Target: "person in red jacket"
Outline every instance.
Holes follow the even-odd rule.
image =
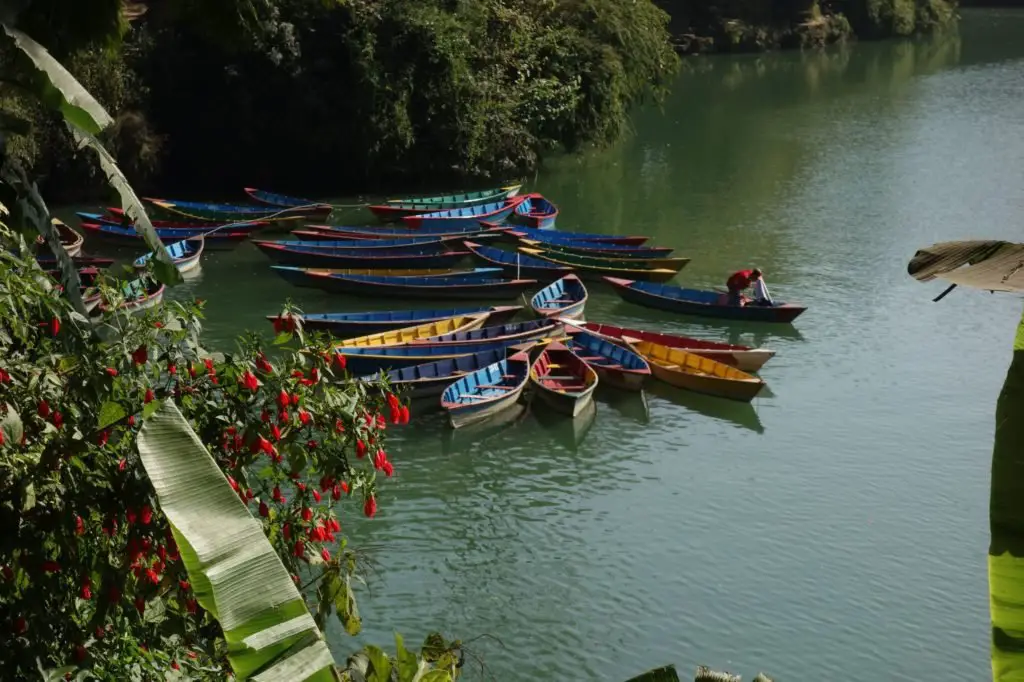
[[[734,273],[727,279],[727,286],[729,293],[728,301],[730,305],[744,306],[743,291],[753,286],[754,303],[760,305],[772,305],[772,301],[764,283],[762,271],[755,268],[751,270],[742,270]]]

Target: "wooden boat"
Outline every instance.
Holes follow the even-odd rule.
[[[157,228],[155,231],[162,241],[172,242],[187,238],[203,236],[206,248],[229,248],[249,238],[255,225],[249,223],[247,232],[245,224],[237,226],[243,230],[232,228],[231,232],[224,230],[213,232],[206,230],[177,230],[169,231]],[[79,224],[88,233],[103,240],[136,246],[144,244],[143,240],[134,229],[115,226],[83,222]]]
[[[181,215],[191,218],[225,220],[271,220],[301,217],[327,217],[333,209],[329,206],[320,205],[293,207],[288,208],[200,202],[144,197],[145,201],[166,213]]]
[[[506,234],[516,239],[528,238],[548,243],[566,243],[593,242],[598,244],[623,245],[643,245],[649,238],[645,236],[625,236],[596,233],[589,233],[554,231],[539,231],[510,228],[505,227],[504,230]],[[494,223],[491,227],[501,229],[503,226]]]
[[[572,272],[572,267],[558,265],[538,258],[515,252],[511,252],[470,241],[464,241],[464,245],[473,255],[477,259],[488,266],[501,268],[508,276],[525,276],[534,278],[541,282],[550,282]]]
[[[522,238],[517,242],[522,246],[542,249],[549,252],[574,254],[599,258],[608,258],[642,260],[654,259],[667,257],[673,252],[673,248],[607,244],[594,242],[545,242],[530,238]]]
[[[434,344],[390,346],[335,347],[334,351],[345,357],[348,370],[354,375],[359,376],[383,370],[390,370],[478,353],[488,350],[502,350],[525,343],[521,340],[513,339],[509,340],[474,343]]]
[[[204,249],[205,237],[195,237],[164,245],[172,258],[175,266],[179,273],[184,274],[196,271],[200,264],[200,259]],[[145,268],[149,261],[153,258],[154,254],[150,252],[136,259],[133,264],[135,268],[140,269]]]
[[[584,285],[576,275],[569,274],[539,291],[531,300],[531,306],[535,313],[542,317],[569,317],[580,320],[584,320],[584,310],[588,297],[588,293]]]
[[[404,298],[431,299],[470,299],[515,298],[528,288],[536,285],[536,280],[528,279],[481,278],[475,273],[465,276],[393,276],[377,274],[340,274],[336,271],[305,269],[288,266],[272,266],[273,270],[286,279],[299,286],[308,286],[338,293]]]
[[[397,329],[459,316],[476,315],[486,315],[485,323],[497,324],[509,320],[522,310],[522,306],[497,306],[493,307],[472,307],[414,310],[308,314],[299,316],[304,329],[329,331],[336,337],[351,337]],[[280,315],[266,316],[272,322],[283,320]]]
[[[530,380],[537,390],[537,397],[558,412],[574,417],[582,413],[592,401],[594,392],[599,381],[595,370],[573,353],[563,343],[555,342],[548,345],[533,363],[530,369]]]
[[[258,248],[261,244],[280,246],[287,248],[325,250],[331,251],[338,250],[373,250],[382,251],[392,249],[404,250],[415,249],[424,250],[431,249],[439,253],[449,249],[445,240],[430,236],[383,240],[338,240],[334,239],[314,240],[297,239],[293,240],[253,240]]]
[[[500,361],[507,356],[507,349],[491,349],[469,355],[454,357],[374,374],[362,379],[373,383],[385,377],[391,389],[401,389],[404,395],[414,399],[440,396],[457,378],[471,373]]]
[[[510,199],[518,194],[522,185],[514,185],[505,187],[470,192],[428,197],[418,197],[389,200],[383,204],[368,206],[369,210],[379,219],[383,221],[396,221],[406,216],[441,210],[457,209],[499,202]]]
[[[232,224],[228,222],[214,221],[183,221],[152,219],[150,221],[153,227],[168,230],[183,229],[208,231],[212,229]],[[129,219],[122,213],[117,215],[86,212],[75,212],[82,221],[129,228],[134,229],[134,222]]]
[[[450,425],[455,428],[481,422],[515,405],[527,383],[530,370],[530,361],[528,352],[524,350],[458,379],[444,390],[441,399],[442,406],[448,414]]]
[[[569,267],[590,268],[635,269],[667,269],[677,272],[690,262],[690,258],[674,257],[664,258],[660,257],[640,258],[620,258],[616,256],[603,256],[566,252],[556,252],[543,247],[539,247],[531,250],[540,252],[539,258],[564,264]],[[519,251],[523,253],[529,253],[528,247],[520,247]]]
[[[114,258],[98,257],[92,257],[77,255],[71,258],[77,268],[102,268],[114,264]],[[47,270],[54,270],[60,267],[55,257],[51,255],[37,255],[36,260],[42,269]]]
[[[389,346],[406,345],[417,341],[479,329],[487,319],[487,315],[482,314],[473,316],[459,316],[398,329],[351,338],[340,341],[334,345],[349,347],[374,346]]]
[[[655,377],[671,385],[696,392],[749,403],[765,385],[762,379],[720,362],[687,351],[625,336],[623,340],[647,360]]]
[[[480,221],[499,223],[505,220],[522,201],[521,196],[500,202],[491,203],[468,207],[438,211],[402,217],[402,221],[407,227],[449,230],[453,227],[480,229]]]
[[[462,343],[479,343],[486,342],[518,340],[522,341],[550,337],[560,337],[565,335],[559,322],[548,319],[541,319],[491,325],[469,330],[462,330],[429,337],[412,340],[404,345],[435,345],[439,344],[452,345]]]
[[[51,218],[51,223],[56,229],[62,245],[67,255],[73,258],[80,254],[84,243],[84,236],[73,229],[58,218]],[[36,239],[36,244],[44,249],[44,251],[49,252],[49,248],[41,234]]]
[[[743,306],[729,305],[727,294],[718,292],[687,289],[671,285],[650,283],[612,277],[605,277],[606,281],[612,285],[624,300],[643,306],[691,315],[739,320],[782,323],[790,323],[807,309],[802,306],[778,302],[773,306],[747,305]]]
[[[531,193],[525,195],[510,217],[510,222],[530,228],[541,229],[551,229],[555,227],[555,223],[559,212],[556,206],[540,194]]]
[[[642,390],[644,383],[651,374],[651,368],[645,359],[625,344],[619,345],[603,337],[567,323],[564,328],[570,337],[564,343],[574,354],[593,368],[600,378],[601,384],[625,390],[638,391]]]
[[[641,262],[629,261],[629,263],[637,263],[635,267],[615,267],[610,259],[600,260],[595,258],[591,264],[570,263],[562,258],[563,254],[552,254],[543,250],[524,247],[520,247],[519,251],[527,255],[545,260],[557,264],[574,268],[580,276],[588,279],[597,280],[607,275],[618,275],[627,276],[637,280],[664,282],[673,278],[677,274],[677,270],[666,268],[649,268],[641,267]],[[685,261],[679,267],[684,266],[688,259],[681,259]]]
[[[280,208],[296,208],[313,206],[327,211],[328,215],[333,209],[333,205],[322,202],[318,202],[307,199],[280,194],[247,187],[244,190],[249,197],[258,203]]]
[[[119,302],[116,306],[102,299],[102,294],[94,290],[89,291],[82,297],[88,311],[97,310],[103,312],[133,313],[157,306],[162,300],[165,290],[165,285],[154,280],[136,279],[125,283],[122,287],[123,301]]]
[[[460,227],[428,226],[419,229],[399,228],[387,228],[308,225],[304,229],[295,230],[291,233],[302,240],[312,239],[319,240],[333,239],[354,240],[395,239],[432,237],[437,239],[462,240],[469,238],[479,239],[484,235],[490,235],[496,239],[501,237],[501,230],[489,230],[478,225],[472,225]]]
[[[754,348],[699,339],[683,336],[623,327],[600,323],[580,323],[582,328],[605,337],[621,341],[626,336],[673,348],[677,348],[721,362],[747,372],[756,372],[776,354],[774,350]]]
[[[470,255],[471,251],[444,251],[439,249],[411,247],[376,250],[368,249],[334,249],[314,248],[310,249],[296,248],[265,242],[255,242],[256,246],[275,263],[312,268],[364,268],[369,269],[418,268],[450,268]]]
[[[319,268],[309,268],[293,266],[275,266],[270,268],[283,279],[299,286],[311,286],[315,288],[321,288],[320,284],[311,278],[321,276],[363,276],[386,277],[401,279],[415,278],[441,278],[467,280],[486,278],[496,274],[496,269],[479,268],[460,270],[445,268],[422,268],[418,269],[398,268],[384,269],[362,268],[335,269]]]

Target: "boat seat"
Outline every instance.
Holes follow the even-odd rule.
[[[512,387],[505,386],[501,385],[478,385],[478,388],[484,388],[504,390],[512,390]]]
[[[575,375],[563,375],[565,376],[557,375],[545,375],[540,377],[541,380],[560,380],[579,379],[579,377]]]
[[[587,361],[591,361],[602,360],[605,358],[602,356],[585,356],[579,355],[578,357],[582,360]]]
[[[551,387],[547,387],[547,388],[561,392],[566,392],[571,391],[573,392],[585,389],[588,386],[580,384],[582,385],[574,385]]]

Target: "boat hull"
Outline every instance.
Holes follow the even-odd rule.
[[[760,392],[764,384],[737,384],[715,377],[690,374],[672,370],[652,361],[651,366],[653,375],[659,380],[676,387],[707,395],[744,402],[750,402]]]
[[[447,412],[450,426],[457,429],[486,421],[516,405],[528,381],[530,360],[527,352],[518,352],[510,357],[456,379],[442,394],[441,405]]]
[[[500,223],[506,220],[519,204],[519,200],[507,200],[505,205],[483,213],[493,204],[486,204],[466,209],[455,209],[466,212],[466,215],[447,215],[456,211],[454,210],[427,213],[403,217],[402,221],[406,227],[433,230],[468,229],[479,229],[481,221]]]
[[[534,362],[530,370],[530,382],[534,387],[537,398],[559,413],[575,418],[585,411],[593,399],[593,394],[600,381],[593,368],[558,341],[549,345]]]
[[[274,262],[284,265],[318,268],[394,269],[403,268],[449,268],[464,260],[471,253],[467,251],[456,251],[428,253],[418,252],[414,249],[407,250],[395,249],[389,255],[360,255],[353,253],[339,253],[324,249],[295,249],[257,244],[260,250]]]
[[[472,425],[485,421],[517,404],[524,388],[524,384],[495,400],[483,404],[479,406],[469,406],[448,410],[449,422],[450,426],[455,429]]]
[[[570,274],[553,283],[536,294],[531,300],[531,307],[539,317],[568,317],[579,320],[583,320],[585,307],[589,295],[586,289],[575,274]]]
[[[765,387],[765,381],[734,368],[680,349],[671,348],[626,337],[631,348],[647,360],[654,376],[665,383],[681,388],[699,393],[748,403]]]
[[[593,401],[593,390],[589,391],[583,395],[565,394],[550,390],[541,386],[537,386],[536,396],[543,402],[557,412],[574,418],[586,411]]]
[[[352,319],[338,318],[315,315],[306,315],[301,318],[305,329],[328,331],[338,338],[348,338],[389,331],[424,323],[434,322],[460,315],[488,314],[485,324],[501,324],[511,319],[522,310],[522,306],[496,306],[491,308],[483,307],[470,307],[431,311],[435,313],[426,317],[404,316],[387,319]],[[272,322],[280,317],[279,316],[266,316]],[[415,313],[415,311],[398,311],[408,313]],[[355,312],[353,316],[364,315]]]
[[[406,283],[394,281],[399,278],[380,278],[372,280],[347,276],[319,276],[307,275],[301,270],[291,270],[274,267],[276,273],[296,285],[317,288],[333,293],[409,299],[442,300],[486,300],[515,298],[536,284],[535,280],[486,279],[477,281],[468,280],[455,284]]]

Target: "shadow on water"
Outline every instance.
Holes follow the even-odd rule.
[[[533,401],[532,412],[545,435],[553,440],[569,452],[576,452],[579,448],[596,420],[597,412],[597,405],[593,402],[580,414],[574,418],[552,411],[539,401]]]
[[[1015,340],[1013,357],[996,409],[996,424],[991,476],[990,517],[991,541],[988,554],[990,605],[992,629],[992,669],[994,682],[1009,682],[1024,679],[1024,318],[1023,316]]]
[[[447,455],[471,451],[491,441],[496,440],[506,434],[514,428],[522,426],[530,419],[528,405],[518,402],[515,406],[497,414],[483,422],[462,427],[458,429],[452,429],[444,425],[441,435],[442,452]]]
[[[599,386],[595,396],[596,401],[616,412],[620,415],[638,423],[645,425],[650,422],[650,411],[646,393],[642,391],[627,391],[609,387]]]
[[[755,409],[752,404],[699,394],[672,386],[658,381],[651,381],[648,385],[647,389],[651,395],[709,417],[734,424],[739,427],[763,434],[765,429]]]

